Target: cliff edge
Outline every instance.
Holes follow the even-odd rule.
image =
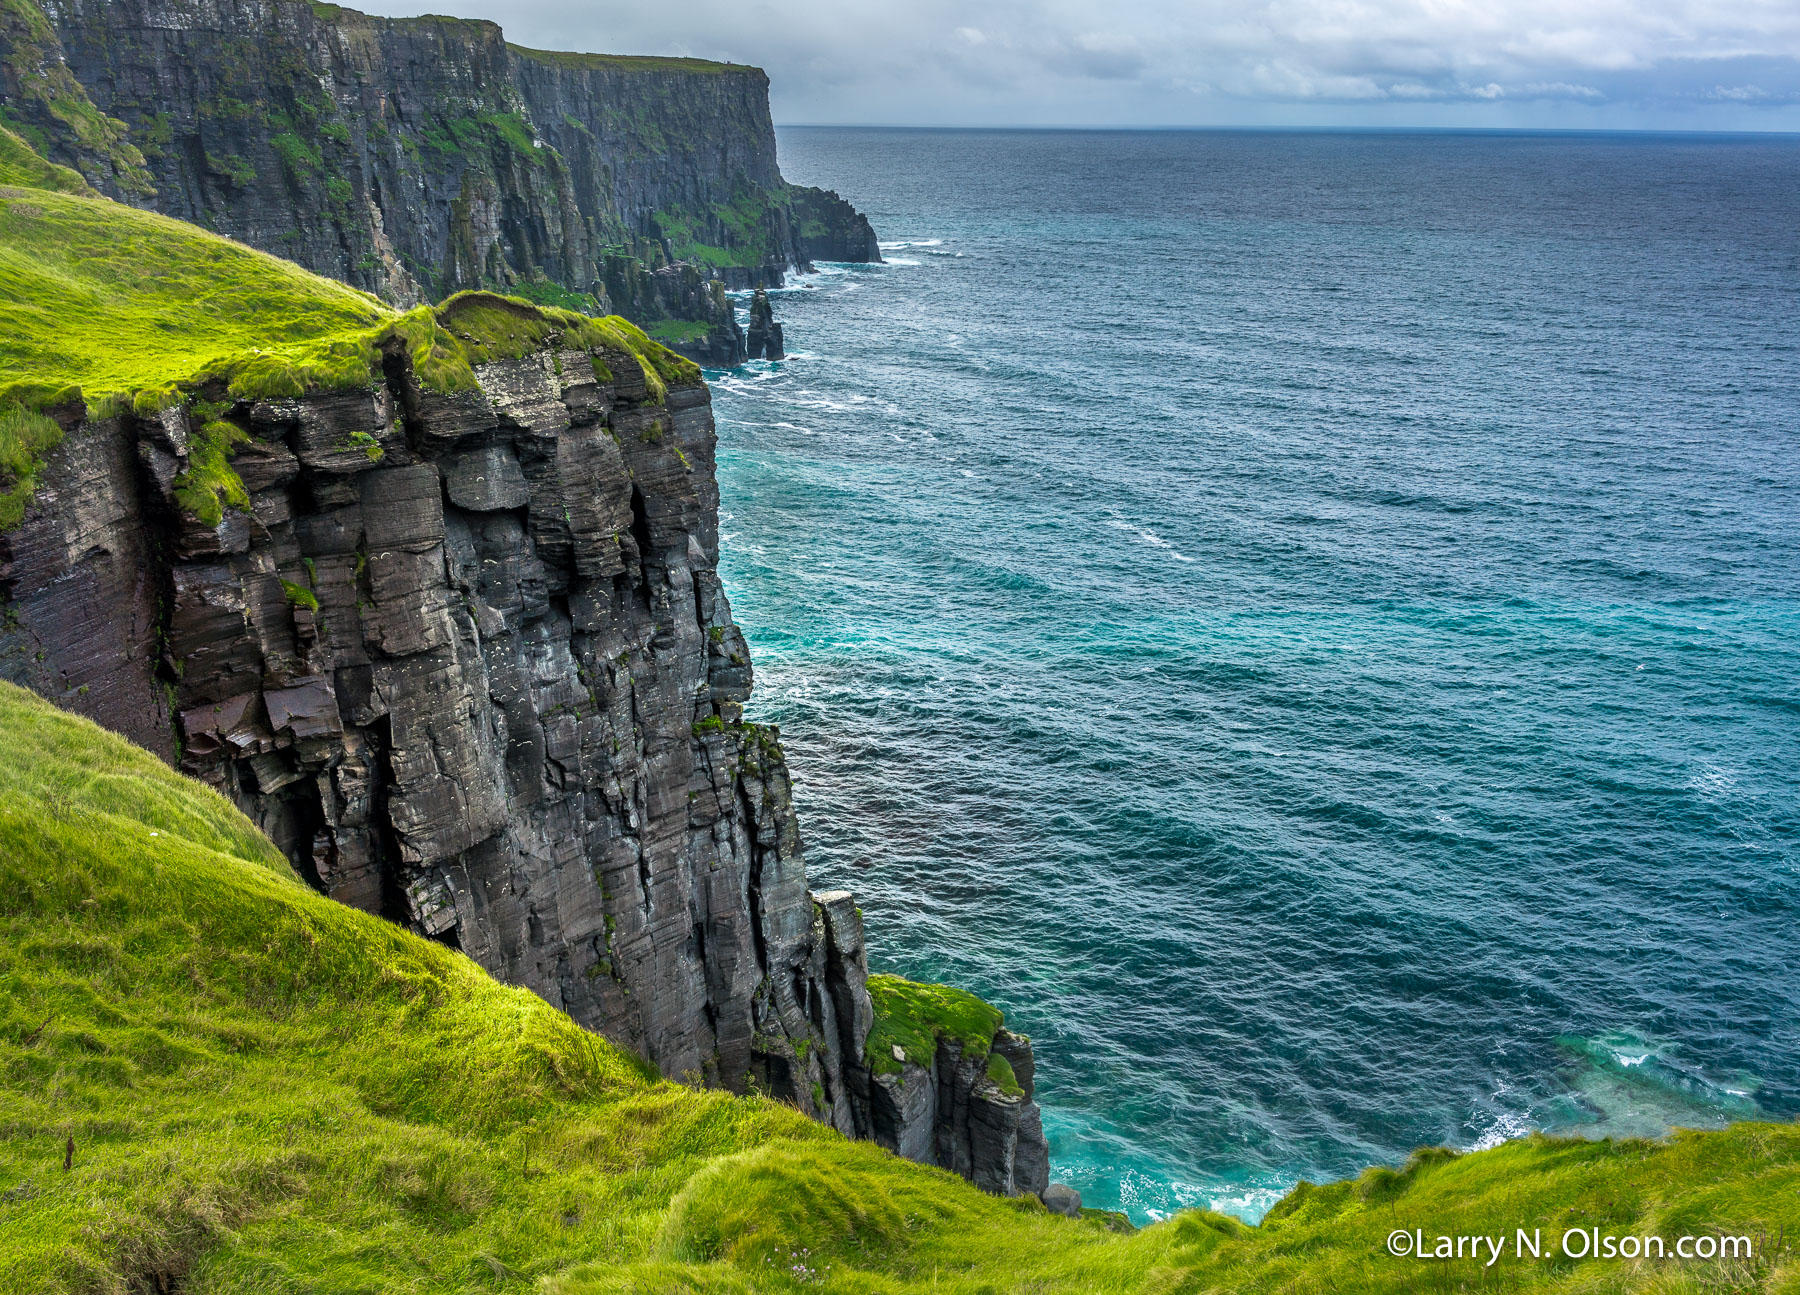
[[[400,316],[369,297],[174,221],[77,194],[0,189],[0,251],[30,302],[1,307],[0,427],[8,511],[0,516],[0,675],[105,723],[230,796],[323,893],[446,943],[679,1077],[780,1098],[846,1133],[871,1134],[864,1042],[873,1023],[861,918],[847,895],[811,896],[779,735],[742,717],[753,679],[749,653],[719,582],[715,426],[700,370],[631,326],[476,291]],[[1006,1162],[940,1161],[1001,1191],[1042,1190],[1038,1180],[1018,1181]]]
[[[758,68],[697,60],[558,53],[509,45],[495,23],[435,17],[390,20],[304,0],[43,0],[2,0],[0,16],[18,30],[6,103],[14,127],[43,125],[48,157],[83,172],[107,195],[192,222],[408,307],[479,287],[599,315],[622,313],[699,362],[729,364],[745,358],[744,337],[723,290],[773,286],[814,260],[880,260],[869,222],[835,194],[787,184],[778,170],[766,75]],[[65,104],[86,100],[78,132],[65,128]]]

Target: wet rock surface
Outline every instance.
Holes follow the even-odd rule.
[[[785,356],[782,327],[774,318],[772,305],[766,291],[757,288],[753,296],[749,314],[749,326],[746,332],[748,358],[755,359],[782,360]]]

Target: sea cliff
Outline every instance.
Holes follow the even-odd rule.
[[[179,223],[78,194],[0,189],[0,248],[30,257],[38,273],[9,319],[7,415],[30,449],[9,457],[0,552],[0,675],[101,721],[224,792],[324,894],[448,944],[678,1077],[788,1101],[826,1124],[942,1163],[1003,1194],[1045,1189],[1042,1135],[1028,1090],[1001,1094],[977,1074],[908,1118],[965,1130],[951,1142],[895,1132],[864,1054],[873,1008],[860,914],[848,894],[811,895],[779,735],[743,718],[753,667],[719,580],[715,424],[701,371],[630,325],[477,291],[399,316],[367,297]],[[186,375],[170,369],[185,346],[237,348]],[[984,1137],[966,1133],[978,1105]]]
[[[1550,1290],[1791,1289],[1800,1141],[1793,1125],[1748,1124],[1660,1143],[1527,1139],[1471,1156],[1433,1148],[1349,1182],[1298,1185],[1256,1228],[1201,1210],[1136,1233],[1048,1188],[1030,1044],[973,995],[869,973],[861,918],[849,893],[810,893],[778,734],[742,718],[752,667],[717,577],[716,432],[699,371],[628,323],[476,291],[402,313],[363,293],[176,220],[95,197],[87,181],[0,126],[0,676],[0,734],[0,1289],[25,1293],[492,1289],[582,1295],[660,1290],[974,1292],[1417,1290],[1421,1283]],[[1459,1255],[1423,1267],[1423,1246],[1504,1230],[1586,1238],[1704,1236],[1712,1254],[1686,1267],[1570,1251],[1498,1270]],[[8,79],[49,96],[0,106],[45,136],[70,125],[98,175],[134,165],[115,131],[39,63]]]
[[[789,185],[780,175],[763,71],[701,60],[562,54],[510,46],[495,23],[442,18],[384,19],[305,0],[48,0],[6,0],[30,67],[8,98],[28,109],[52,92],[27,93],[52,81],[86,93],[94,126],[77,133],[47,109],[29,117],[52,159],[82,171],[106,194],[192,222],[408,306],[483,287],[596,313],[623,313],[700,362],[731,364],[744,358],[744,338],[722,290],[774,286],[815,259],[879,260],[869,222],[835,194]],[[101,143],[123,160],[100,159]]]

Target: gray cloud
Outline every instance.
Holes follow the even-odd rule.
[[[499,21],[513,40],[539,47],[703,56],[759,64],[770,72],[778,121],[950,124],[1415,124],[1800,129],[1800,4],[1787,0],[1138,0],[1112,5],[1064,0],[693,0],[682,6],[595,7],[579,0],[432,0],[432,8]],[[418,2],[377,0],[362,7],[389,15],[420,12]]]

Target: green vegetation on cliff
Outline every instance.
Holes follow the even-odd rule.
[[[525,354],[559,334],[564,346],[632,357],[645,370],[652,400],[662,400],[668,385],[699,381],[699,369],[617,316],[603,319],[486,293],[459,294],[440,306],[399,313],[371,296],[191,225],[93,196],[73,173],[44,162],[13,133],[0,132],[0,196],[0,532],[16,525],[31,494],[38,461],[61,435],[34,411],[83,399],[97,416],[130,405],[145,413],[185,400],[202,388],[232,397],[265,398],[367,386],[377,379],[384,348],[405,348],[424,387],[444,393],[474,388],[476,365]],[[229,424],[203,426],[178,494],[201,520],[217,522],[225,505],[246,505],[230,465]],[[606,360],[596,359],[596,376],[611,380]]]
[[[50,162],[37,153],[22,137],[13,131],[0,126],[0,186],[35,188],[68,193],[89,193],[90,189],[86,182],[77,172]]]
[[[681,72],[702,74],[757,73],[762,70],[753,66],[695,58],[587,53],[539,50],[509,43],[507,47],[514,55],[568,70],[600,70]]]
[[[36,476],[44,454],[61,442],[63,435],[60,425],[42,414],[12,404],[0,406],[0,533],[17,526],[36,487]]]
[[[100,199],[34,189],[0,188],[0,395],[45,394],[78,385],[92,402],[180,382],[209,371],[236,369],[264,374],[279,364],[329,379],[359,348],[356,342],[395,317],[374,298],[188,224]]]
[[[686,260],[718,267],[759,267],[780,259],[776,239],[777,213],[786,199],[755,188],[740,188],[729,203],[714,203],[700,210],[677,206],[661,208],[651,218],[676,260]]]
[[[99,112],[65,62],[60,41],[41,8],[32,0],[0,0],[0,84],[10,102],[0,108],[0,122],[18,132],[40,155],[62,155],[85,170],[110,173],[123,192],[147,197],[155,192],[141,152],[130,142],[126,124]]]
[[[903,1059],[928,1069],[933,1065],[940,1040],[954,1038],[970,1056],[986,1056],[1004,1020],[1001,1012],[973,994],[950,986],[918,983],[890,974],[871,974],[868,983],[875,1019],[865,1047],[865,1061],[874,1073],[901,1073]],[[1009,1064],[1005,1076],[1016,1085]]]
[[[39,175],[53,187],[0,187],[0,400],[38,406],[79,389],[93,408],[117,399],[168,403],[177,388],[216,383],[249,398],[363,386],[373,381],[383,343],[408,345],[424,383],[441,391],[473,387],[472,365],[525,353],[560,331],[569,347],[591,346],[631,355],[664,384],[698,381],[699,369],[616,317],[603,319],[489,294],[460,294],[440,306],[401,314],[367,294],[185,223],[65,189],[70,173],[57,168],[34,172],[31,152],[0,131],[0,175],[19,181]]]
[[[248,433],[232,424],[214,419],[204,422],[193,435],[189,446],[188,467],[175,481],[174,496],[184,509],[210,526],[218,526],[226,506],[249,512],[250,498],[242,480],[230,465],[230,459],[236,448],[249,440]]]
[[[946,1172],[904,1162],[770,1101],[676,1086],[523,990],[500,986],[462,955],[319,896],[294,878],[277,851],[224,799],[98,727],[0,683],[0,1288],[10,1292],[539,1292],[543,1295],[823,1290],[848,1295],[1105,1292],[1518,1290],[1584,1292],[1795,1289],[1800,1258],[1772,1247],[1800,1230],[1800,1126],[1746,1125],[1654,1143],[1526,1139],[1480,1154],[1430,1153],[1346,1183],[1296,1189],[1259,1229],[1198,1212],[1129,1236],[983,1194]],[[1729,1261],[1458,1260],[1426,1265],[1385,1255],[1387,1234],[1416,1227],[1433,1236],[1594,1227],[1612,1235],[1729,1233],[1757,1238],[1757,1257]]]

